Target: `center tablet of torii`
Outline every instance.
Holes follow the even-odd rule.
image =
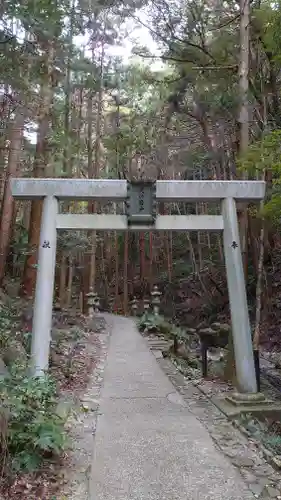
[[[127,186],[127,199],[125,203],[128,226],[133,225],[138,226],[140,230],[144,226],[150,225],[152,230],[155,224],[156,218],[156,182],[150,181],[130,181]]]

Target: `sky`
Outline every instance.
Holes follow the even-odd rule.
[[[121,57],[124,63],[129,63],[132,58],[136,59],[135,55],[132,56],[132,51],[135,46],[147,47],[151,53],[157,55],[158,51],[157,45],[152,37],[149,29],[144,26],[149,24],[148,20],[148,16],[145,9],[140,9],[137,13],[137,19],[132,18],[125,21],[123,31],[127,31],[129,35],[125,35],[124,39],[121,43],[111,47],[107,47],[106,53],[111,56]],[[87,36],[80,36],[75,39],[76,46],[87,46]],[[158,68],[162,66],[161,60],[153,61],[146,60],[146,63],[152,66]],[[91,52],[86,48],[85,52],[90,56]],[[140,22],[137,21],[138,18]]]
[[[132,54],[132,50],[134,46],[138,45],[143,47],[147,47],[153,55],[158,53],[157,46],[150,33],[149,29],[141,25],[136,21],[132,21],[129,24],[130,34],[131,35],[124,40],[123,44],[114,46],[110,51],[113,55],[122,57],[124,63],[128,63]]]
[[[123,43],[107,48],[107,54],[110,56],[122,58],[124,64],[128,64],[131,60],[144,60],[136,55],[132,55],[132,51],[135,46],[138,45],[142,47],[147,47],[151,53],[157,55],[158,51],[157,45],[153,39],[148,28],[139,23],[135,20],[131,19],[124,24],[128,30],[130,35],[124,38]],[[91,56],[91,51],[87,48],[88,36],[80,36],[75,38],[74,43],[79,47],[84,46],[86,55]],[[145,63],[150,65],[151,69],[158,70],[162,68],[164,63],[159,59],[154,60],[145,60]],[[36,144],[36,132],[26,130],[25,135],[32,143]],[[145,11],[140,10],[138,13],[138,17],[145,25],[147,20]],[[32,130],[36,129],[36,123],[32,124]]]

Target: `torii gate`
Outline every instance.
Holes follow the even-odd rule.
[[[241,393],[256,394],[257,388],[243,267],[240,247],[236,205],[236,200],[247,202],[263,200],[265,193],[265,181],[186,181],[160,180],[153,183],[140,182],[135,185],[125,180],[59,179],[15,178],[10,181],[12,194],[17,199],[44,199],[43,206],[34,307],[31,354],[34,375],[42,375],[48,369],[48,365],[52,320],[52,310],[55,270],[57,230],[108,230],[121,231],[130,230],[215,231],[223,231],[223,237],[232,327],[238,388]],[[70,214],[60,214],[58,208],[58,200],[84,200],[129,201],[128,215]],[[221,215],[156,215],[156,201],[176,202],[181,201],[215,201],[221,201]]]

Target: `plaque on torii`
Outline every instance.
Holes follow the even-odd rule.
[[[127,183],[127,199],[125,203],[128,226],[136,226],[140,228],[148,226],[154,226],[156,218],[156,182],[154,181],[135,180]]]

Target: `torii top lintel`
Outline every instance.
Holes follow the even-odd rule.
[[[76,179],[54,178],[15,178],[10,180],[11,192],[15,199],[34,199],[43,198],[47,196],[52,196],[62,199],[96,200],[121,201],[127,199],[127,191],[128,183],[126,180],[112,179]],[[226,198],[233,198],[237,200],[252,201],[262,200],[265,195],[266,183],[263,181],[213,181],[205,180],[201,181],[167,180],[158,180],[156,183],[156,199],[159,201],[181,201],[220,200]]]

